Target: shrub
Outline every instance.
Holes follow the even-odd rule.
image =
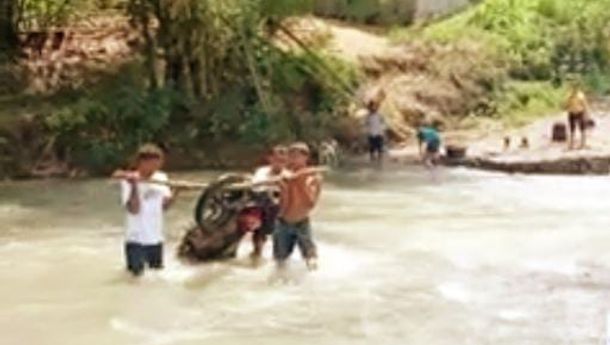
[[[131,87],[124,87],[105,95],[100,94],[90,95],[81,99],[77,103],[66,106],[56,111],[46,118],[46,124],[52,135],[56,137],[56,143],[58,151],[63,153],[68,161],[96,172],[103,172],[120,163],[138,146],[142,143],[161,139],[161,135],[166,129],[172,109],[175,105],[173,91],[161,90],[153,92],[142,91]]]

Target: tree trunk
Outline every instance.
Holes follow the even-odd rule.
[[[17,24],[15,19],[16,15],[17,0],[0,0],[0,54],[7,53],[10,55],[16,51],[19,43],[17,33]]]
[[[159,86],[159,82],[157,76],[157,60],[156,56],[157,52],[155,40],[150,31],[149,26],[149,21],[148,16],[144,22],[143,31],[145,42],[146,68],[149,75],[149,88],[152,90],[156,90]]]
[[[183,92],[187,92],[186,82],[186,78],[185,69],[186,65],[183,57],[181,53],[175,52],[166,53],[166,85],[169,85],[176,90]]]
[[[203,95],[203,77],[202,79],[203,74],[201,60],[197,58],[192,58],[189,63],[189,69],[191,78],[192,86],[193,93],[196,98],[201,98]]]

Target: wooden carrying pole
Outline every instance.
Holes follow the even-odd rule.
[[[287,177],[281,176],[274,177],[264,181],[256,182],[245,182],[228,185],[226,188],[230,190],[244,190],[259,187],[270,186],[278,183],[285,179],[292,179],[306,175],[319,174],[329,172],[329,167],[311,167],[302,170],[294,174]],[[203,183],[179,180],[169,180],[165,181],[161,180],[150,179],[139,181],[140,182],[166,186],[179,189],[188,190],[200,190],[208,188],[211,184],[209,183]],[[112,179],[117,180],[124,180],[128,178],[131,173],[123,171],[119,171],[112,174]]]

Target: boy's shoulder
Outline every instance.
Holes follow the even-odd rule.
[[[162,171],[157,171],[153,174],[152,178],[155,180],[167,181],[168,179],[168,174]]]
[[[255,170],[255,174],[261,173],[259,174],[266,173],[267,173],[271,171],[271,166],[269,165],[264,165],[257,167]]]

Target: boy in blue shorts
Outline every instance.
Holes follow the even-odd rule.
[[[310,155],[309,147],[304,143],[295,143],[288,148],[288,160],[286,177],[280,185],[280,207],[277,224],[273,234],[273,254],[278,265],[281,269],[297,245],[309,269],[314,271],[317,267],[317,250],[313,239],[310,221],[310,215],[317,203],[321,192],[321,177],[317,174],[304,174],[307,168]]]
[[[139,149],[136,156],[135,169],[131,171],[115,173],[115,177],[123,178],[121,185],[121,202],[126,211],[126,228],[125,251],[126,266],[128,271],[135,276],[139,276],[143,273],[146,265],[152,269],[163,269],[163,214],[169,207],[173,200],[174,195],[168,186],[146,182],[150,180],[161,181],[167,181],[168,177],[161,169],[164,159],[163,151],[155,145],[147,144]]]

